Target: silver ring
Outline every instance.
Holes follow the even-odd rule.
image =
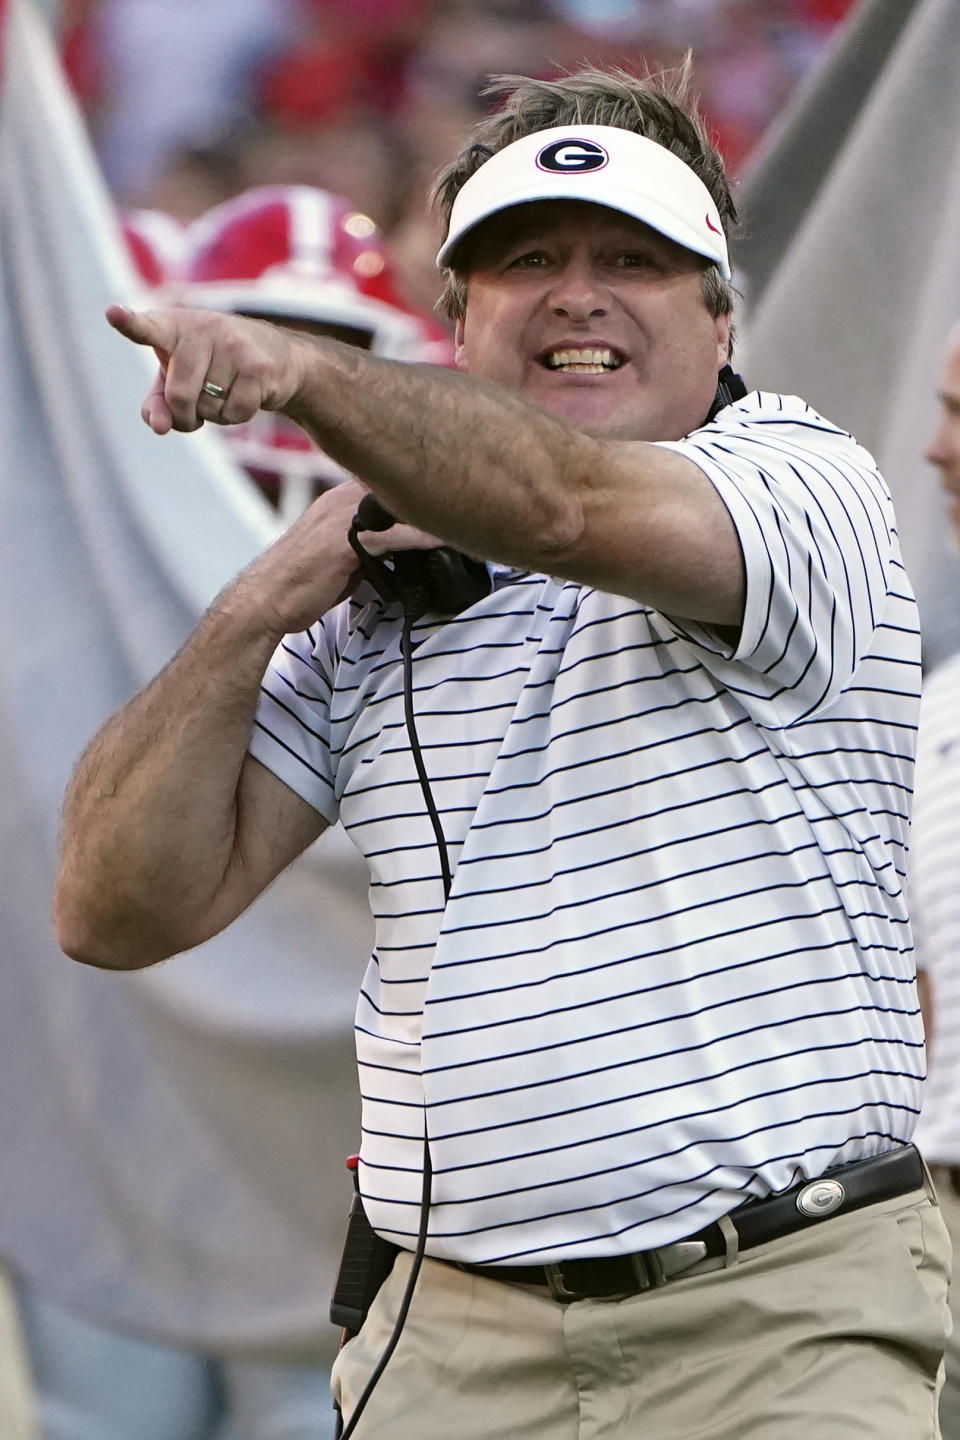
[[[202,392],[214,398],[223,399],[227,394],[227,388],[218,385],[209,381],[204,381],[201,387]]]

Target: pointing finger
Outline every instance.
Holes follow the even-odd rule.
[[[177,335],[176,323],[172,315],[157,311],[136,311],[118,304],[110,304],[105,312],[108,323],[126,338],[138,344],[151,346],[165,358],[174,346]]]

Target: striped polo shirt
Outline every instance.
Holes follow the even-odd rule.
[[[743,1201],[908,1139],[919,1108],[924,1055],[902,882],[920,686],[916,607],[901,563],[890,499],[869,454],[798,399],[754,393],[670,448],[694,461],[719,491],[740,537],[747,577],[745,618],[736,650],[717,632],[616,595],[548,576],[496,570],[494,592],[454,619],[425,618],[415,627],[414,700],[419,739],[453,865],[452,895],[444,906],[439,859],[403,720],[399,609],[356,599],[281,644],[265,677],[250,752],[330,821],[339,819],[369,864],[376,939],[355,1017],[363,1111],[361,1186],[370,1220],[382,1234],[412,1249],[417,1228],[425,1122],[434,1170],[428,1254],[467,1262],[520,1263],[636,1251],[687,1236]]]
[[[934,1023],[930,1044],[929,1077],[916,1138],[928,1161],[960,1166],[960,656],[940,667],[926,683],[921,715],[915,808],[911,835],[910,894],[916,937],[918,966],[928,971],[933,995]]]

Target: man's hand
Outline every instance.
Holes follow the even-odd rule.
[[[133,342],[153,348],[161,367],[140,411],[144,420],[159,436],[174,430],[189,432],[197,429],[206,421],[224,425],[244,423],[261,409],[279,410],[294,397],[301,386],[312,342],[289,330],[259,320],[207,310],[181,308],[135,312],[120,305],[110,305],[105,316],[114,329]]]
[[[367,488],[354,479],[325,492],[267,549],[242,574],[233,587],[244,610],[261,617],[278,641],[282,635],[309,628],[325,612],[349,596],[361,578],[356,557],[347,539],[350,523]],[[414,527],[398,523],[383,532],[360,531],[360,543],[374,556],[402,550],[435,548],[444,542]]]

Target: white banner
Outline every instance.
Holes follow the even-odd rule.
[[[100,720],[164,664],[213,595],[277,530],[275,515],[228,457],[216,431],[156,438],[138,417],[154,362],[112,332],[101,316],[106,302],[141,298],[98,170],[40,13],[26,0],[7,0],[0,106],[0,972],[0,1155],[0,1254],[43,1293],[111,1326],[219,1347],[306,1347],[336,1343],[325,1312],[351,1190],[342,1157],[358,1145],[358,1110],[351,1030],[356,992],[371,940],[364,865],[341,835],[329,836],[221,938],[153,970],[118,977],[74,965],[58,952],[48,922],[56,817],[68,771]]]

